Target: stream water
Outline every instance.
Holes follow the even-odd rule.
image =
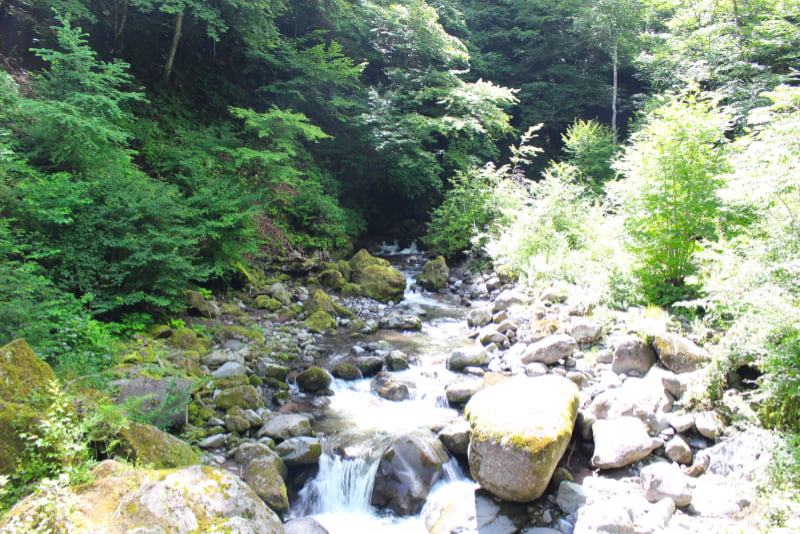
[[[333,387],[334,393],[323,415],[315,422],[315,431],[324,439],[324,453],[320,460],[318,474],[304,486],[289,513],[289,517],[312,516],[332,534],[370,533],[375,534],[392,533],[415,534],[428,532],[420,516],[398,518],[390,512],[373,507],[370,502],[375,475],[381,455],[393,437],[414,430],[441,427],[457,417],[458,412],[449,407],[444,392],[444,386],[455,377],[445,366],[446,359],[456,346],[469,344],[467,325],[463,319],[466,310],[453,296],[423,293],[410,290],[417,272],[403,263],[394,266],[402,269],[410,283],[401,306],[423,318],[423,328],[418,332],[379,331],[370,341],[383,340],[412,357],[413,362],[407,370],[393,373],[393,377],[409,385],[411,394],[409,400],[396,402],[383,399],[371,391],[369,379],[354,381],[335,380]],[[453,484],[474,484],[465,475],[454,458],[444,468],[444,476],[431,491],[431,495]],[[334,340],[334,350],[346,351],[348,345],[341,340]]]

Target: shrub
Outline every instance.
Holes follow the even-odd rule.
[[[596,192],[602,191],[603,185],[615,176],[615,172],[612,166],[612,160],[618,148],[613,131],[608,127],[594,120],[585,121],[579,119],[570,126],[562,137],[564,144],[564,149],[568,156],[567,161],[576,167],[581,172],[581,181]]]

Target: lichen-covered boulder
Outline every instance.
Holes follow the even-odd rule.
[[[417,514],[421,509],[431,488],[443,476],[443,466],[449,459],[449,455],[441,442],[427,432],[415,432],[396,437],[383,453],[376,474],[371,499],[373,505],[390,509],[402,516]]]
[[[484,389],[475,394],[466,405],[465,415],[472,427],[468,458],[472,476],[483,488],[501,499],[514,502],[527,502],[537,499],[544,493],[555,470],[570,441],[579,403],[577,386],[568,379],[553,375],[532,378],[518,377]]]
[[[312,366],[297,375],[296,379],[297,383],[301,390],[309,392],[316,392],[328,388],[332,382],[332,377],[327,371],[317,366]]]
[[[130,422],[127,428],[122,430],[119,434],[118,452],[129,460],[143,466],[147,466],[154,469],[159,469],[181,467],[199,464],[200,459],[189,444],[168,433],[162,431],[151,425],[134,422]]]
[[[188,328],[181,328],[173,330],[173,334],[168,338],[168,343],[172,346],[179,349],[196,352],[202,355],[206,354],[212,345],[212,341],[204,337],[200,337],[192,330]]]
[[[420,273],[417,277],[417,283],[423,288],[430,291],[437,291],[446,287],[449,274],[449,269],[446,264],[444,256],[439,256],[433,260],[429,261],[424,264]]]
[[[50,507],[54,498],[58,498],[59,510],[53,532],[121,534],[135,532],[188,534],[194,532],[221,534],[227,532],[236,532],[240,534],[284,534],[284,528],[276,514],[238,477],[221,469],[197,466],[173,470],[152,471],[132,468],[108,459],[93,470],[93,480],[74,489],[61,488],[56,496],[47,491],[30,496],[18,504],[0,520],[0,531],[30,532],[44,521],[51,521]]]
[[[240,385],[227,389],[221,390],[216,396],[214,400],[215,407],[223,411],[226,411],[235,406],[245,409],[251,409],[256,410],[263,407],[263,398],[259,391],[254,387],[250,385]]]
[[[38,412],[25,404],[33,392],[45,393],[49,383],[57,379],[47,363],[37,358],[32,349],[24,340],[18,339],[0,348],[0,474],[11,474],[16,470],[18,458],[22,458],[28,442],[19,436],[18,427],[34,428],[38,419]]]
[[[383,302],[387,302],[391,300],[398,303],[403,297],[406,285],[406,280],[403,274],[399,271],[389,266],[379,265],[370,265],[360,270],[356,271],[353,276],[353,282],[361,287],[364,296]]]
[[[704,349],[698,346],[690,340],[673,333],[663,332],[655,336],[652,344],[655,351],[659,358],[666,368],[676,373],[685,373],[695,371],[710,361],[711,355]]]

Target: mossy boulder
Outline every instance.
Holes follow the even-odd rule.
[[[313,291],[303,305],[303,311],[311,315],[317,312],[322,311],[334,317],[352,318],[356,315],[351,311],[337,303],[326,293],[322,290],[318,289]]]
[[[361,371],[359,370],[357,366],[351,363],[340,363],[332,368],[331,373],[336,377],[345,380],[355,380],[363,378]]]
[[[363,295],[363,290],[360,285],[352,283],[346,283],[341,289],[341,295],[344,297],[357,297]]]
[[[329,314],[323,311],[318,311],[309,316],[305,321],[310,332],[320,334],[329,331],[335,331],[337,327],[336,320]]]
[[[219,341],[225,341],[232,340],[239,341],[243,343],[250,343],[263,341],[264,337],[262,332],[258,330],[236,325],[224,325],[214,330],[214,337]]]
[[[289,503],[286,485],[278,470],[272,462],[265,458],[257,458],[247,464],[244,470],[243,477],[246,482],[265,503],[272,509],[278,512],[284,512],[289,510]]]
[[[402,300],[406,285],[406,280],[403,274],[397,270],[389,266],[374,264],[366,267],[354,273],[353,282],[361,287],[364,296],[369,297],[382,302],[387,302],[391,300],[397,302]]]
[[[389,266],[390,264],[388,260],[372,256],[367,250],[361,248],[349,261],[349,265],[351,266],[353,273],[358,272],[369,266],[375,265],[384,266]]]
[[[188,290],[184,294],[184,302],[189,312],[207,318],[218,318],[221,314],[220,309],[216,302],[212,300],[207,300],[200,291]]]
[[[173,333],[172,329],[169,326],[160,324],[152,324],[147,329],[147,334],[154,339],[165,339],[170,337]]]
[[[58,495],[59,511],[53,531],[61,532],[119,534],[134,532],[202,532],[211,533],[234,532],[257,532],[261,534],[284,534],[284,528],[279,518],[256,494],[245,482],[235,475],[218,468],[195,466],[180,469],[156,471],[132,468],[108,459],[94,468],[92,481],[77,487],[61,490]],[[4,531],[14,524],[17,532],[28,532],[51,518],[44,515],[52,504],[53,494],[45,492],[33,495],[20,502],[0,520],[0,530]]]
[[[23,339],[18,339],[0,348],[0,398],[9,401],[17,399],[27,399],[30,394],[35,391],[44,391],[49,383],[56,378],[50,366],[45,362],[37,358],[31,347]]]
[[[200,459],[189,444],[153,426],[131,421],[127,428],[121,431],[119,435],[119,453],[130,461],[135,462],[140,465],[158,469],[181,467],[199,464]]]
[[[347,281],[340,271],[335,269],[329,269],[320,273],[319,277],[319,281],[323,284],[336,290],[340,290],[347,282]]]
[[[339,260],[336,265],[337,270],[342,274],[346,281],[350,281],[352,276],[353,268],[350,263],[346,260]]]
[[[252,409],[256,410],[263,407],[263,400],[259,391],[251,385],[241,385],[220,391],[214,400],[215,408],[226,411],[236,406],[246,409]]]
[[[325,370],[317,366],[312,366],[297,375],[296,379],[297,383],[301,390],[311,392],[323,390],[329,387],[332,381],[331,375]]]
[[[417,278],[417,284],[429,291],[437,291],[446,287],[449,274],[449,269],[443,256],[439,256],[433,260],[429,261],[424,264],[420,273]]]
[[[652,345],[658,357],[665,367],[677,374],[691,372],[701,368],[711,360],[711,355],[704,349],[700,347],[690,340],[679,335],[672,333],[663,332],[655,336]]]
[[[268,295],[259,295],[254,299],[253,303],[253,307],[260,309],[265,309],[272,312],[275,312],[281,309],[283,305],[280,301]]]
[[[211,341],[203,337],[199,337],[195,332],[188,328],[183,327],[173,331],[173,335],[167,340],[172,347],[185,350],[194,351],[200,354],[206,354],[212,345]]]
[[[476,393],[466,405],[465,415],[473,428],[468,453],[468,460],[472,476],[483,488],[503,500],[514,502],[527,502],[537,499],[544,493],[553,474],[570,441],[579,403],[578,387],[568,379],[553,375],[532,378],[518,377],[484,389]]]
[[[28,442],[19,437],[19,428],[28,431],[35,427],[39,419],[38,411],[27,405],[31,392],[46,392],[49,383],[57,379],[47,363],[37,358],[32,349],[24,340],[18,339],[0,348],[0,474],[11,474],[17,469],[17,461],[22,457]]]

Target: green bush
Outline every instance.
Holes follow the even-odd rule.
[[[562,135],[564,149],[567,154],[567,161],[580,170],[581,176],[581,181],[596,192],[601,192],[605,183],[614,178],[615,172],[612,166],[612,161],[619,147],[615,139],[613,131],[608,127],[594,120],[585,121],[580,119],[568,127],[566,133]]]
[[[725,135],[731,123],[732,115],[718,106],[714,96],[691,91],[684,94],[665,97],[661,106],[650,112],[641,130],[634,134],[616,168],[625,176],[615,184],[612,191],[620,205],[631,250],[638,259],[636,274],[643,295],[651,303],[666,305],[695,296],[698,288],[688,278],[697,271],[693,255],[700,250],[702,241],[715,239],[722,212],[718,192],[725,182],[721,174],[728,169],[724,148],[727,141]]]

